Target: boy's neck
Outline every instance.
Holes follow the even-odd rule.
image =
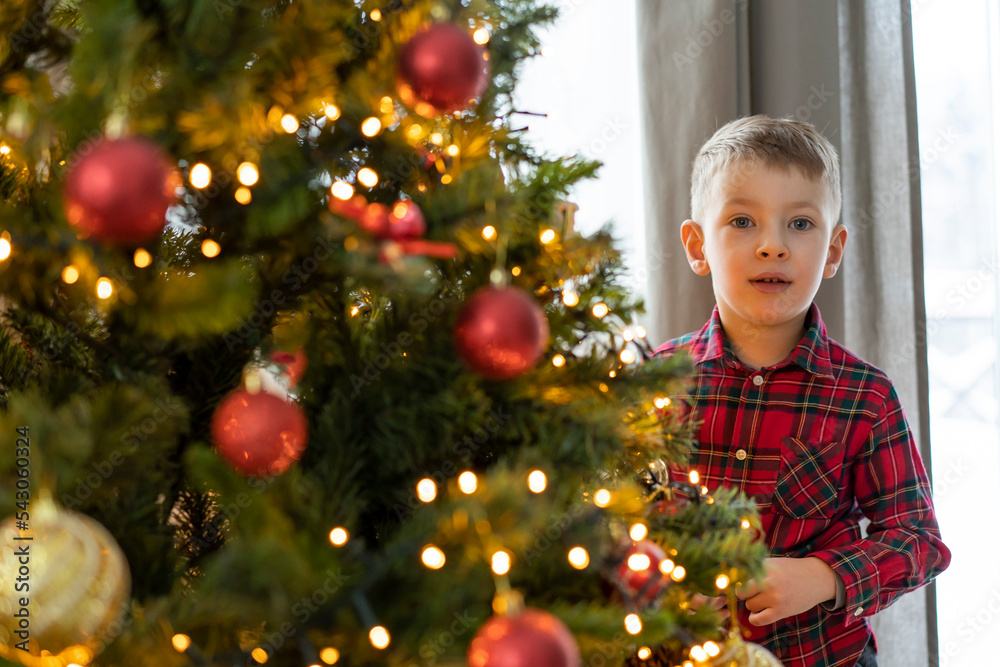
[[[805,332],[805,313],[802,318],[774,327],[728,326],[724,318],[722,322],[723,330],[737,358],[748,367],[758,369],[775,365],[784,360],[797,346]]]

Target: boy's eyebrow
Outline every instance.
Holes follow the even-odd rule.
[[[760,205],[757,200],[739,197],[739,198],[728,199],[723,204],[727,206],[734,205],[753,206]],[[814,203],[806,200],[801,201],[790,202],[788,206],[790,208],[796,209],[803,208],[810,208],[816,211],[823,210]]]

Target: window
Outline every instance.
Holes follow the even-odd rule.
[[[567,156],[576,154],[605,163],[596,180],[580,182],[569,199],[580,207],[575,216],[577,231],[590,234],[613,221],[613,234],[631,272],[629,288],[635,293],[645,295],[646,287],[643,204],[641,171],[638,57],[636,46],[634,2],[616,3],[612,12],[606,3],[583,0],[560,0],[552,3],[560,8],[560,18],[542,35],[543,55],[525,63],[516,94],[519,111],[548,114],[546,118],[528,115],[522,116],[532,145],[549,156]]]
[[[925,0],[912,0],[922,190],[933,479],[935,500],[945,540],[954,553],[951,567],[938,579],[937,596],[940,665],[986,664],[995,661],[995,639],[1000,633],[1000,524],[1000,444],[998,379],[998,236],[1000,195],[1000,4],[992,0],[967,0],[959,3]]]

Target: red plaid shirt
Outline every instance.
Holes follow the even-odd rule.
[[[777,365],[754,371],[738,360],[724,335],[717,308],[702,330],[670,341],[656,351],[660,355],[686,349],[697,368],[690,392],[674,403],[701,426],[691,463],[708,488],[737,487],[756,501],[762,519],[762,533],[772,556],[819,557],[833,569],[845,585],[846,603],[837,611],[827,611],[823,605],[763,628],[751,627],[742,608],[743,626],[753,632],[751,639],[768,647],[788,667],[853,666],[872,633],[867,617],[887,607],[900,595],[926,584],[949,565],[951,554],[940,538],[928,479],[893,386],[885,374],[829,339],[815,303],[808,312],[806,334],[788,357]],[[864,515],[871,521],[863,538],[860,522]]]

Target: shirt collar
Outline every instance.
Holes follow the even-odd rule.
[[[830,359],[829,341],[826,328],[817,305],[812,303],[806,317],[806,332],[795,348],[785,360],[776,365],[776,368],[794,363],[814,375],[833,378],[833,371]],[[722,359],[739,363],[723,331],[718,307],[716,304],[711,317],[695,337],[691,352],[695,364],[702,364],[710,361]]]

